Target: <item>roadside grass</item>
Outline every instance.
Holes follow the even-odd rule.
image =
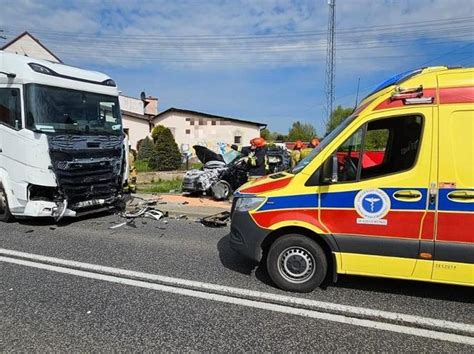
[[[174,179],[172,180],[159,180],[155,182],[147,184],[141,184],[137,185],[137,191],[145,193],[168,193],[173,191],[176,192],[181,192],[182,179]]]
[[[144,160],[138,160],[134,162],[134,165],[138,173],[139,172],[150,172],[153,170],[148,166],[148,162]]]

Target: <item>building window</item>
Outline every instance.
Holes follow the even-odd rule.
[[[192,125],[193,126],[195,122],[194,120],[190,120],[190,125]]]
[[[190,134],[190,129],[186,129],[186,134]]]
[[[192,120],[190,118],[186,118],[187,123],[188,122]]]
[[[199,125],[205,125],[206,122],[205,121],[203,118],[200,118],[199,121]]]
[[[234,136],[234,144],[241,144],[242,137],[240,136]]]
[[[217,122],[216,120],[212,120],[211,123],[211,125],[215,126]]]

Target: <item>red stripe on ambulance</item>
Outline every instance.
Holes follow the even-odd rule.
[[[441,88],[439,94],[439,100],[440,104],[466,103],[474,103],[474,86],[470,86],[468,87],[461,87]]]
[[[266,192],[277,189],[282,188],[288,185],[292,179],[294,177],[290,177],[288,178],[284,178],[276,180],[270,182],[255,186],[251,186],[240,191],[240,193],[246,193],[253,194]]]

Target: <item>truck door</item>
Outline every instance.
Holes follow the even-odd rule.
[[[439,188],[438,193],[437,228],[435,243],[435,258],[433,272],[433,280],[469,284],[474,284],[474,106],[474,87],[457,87],[458,92],[448,96],[444,90],[454,90],[440,88],[439,123],[438,147],[439,152],[438,183]],[[445,81],[440,77],[440,85]]]
[[[426,218],[428,211],[428,189],[430,182],[432,135],[432,107],[405,108],[402,115],[389,116],[378,113],[371,116],[369,121],[357,128],[327,159],[333,159],[335,153],[338,163],[338,175],[337,182],[320,188],[320,221],[335,238],[341,253],[341,270],[346,273],[409,277],[413,275],[420,249],[420,238],[425,238],[432,242],[433,238],[434,216]],[[430,268],[428,279],[432,276]]]
[[[3,180],[3,187],[8,194],[15,192],[16,186],[15,181],[19,181],[24,175],[24,171],[19,161],[22,161],[22,151],[19,136],[19,131],[22,127],[21,108],[21,91],[19,85],[10,85],[7,87],[0,87],[0,180]],[[10,208],[17,207],[14,200],[9,200]]]

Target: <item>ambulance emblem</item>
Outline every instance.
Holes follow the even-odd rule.
[[[383,219],[389,211],[391,206],[389,197],[383,190],[377,189],[370,189],[366,190],[362,190],[355,196],[354,206],[357,212],[361,217],[356,220],[358,224],[387,225],[387,220]]]

